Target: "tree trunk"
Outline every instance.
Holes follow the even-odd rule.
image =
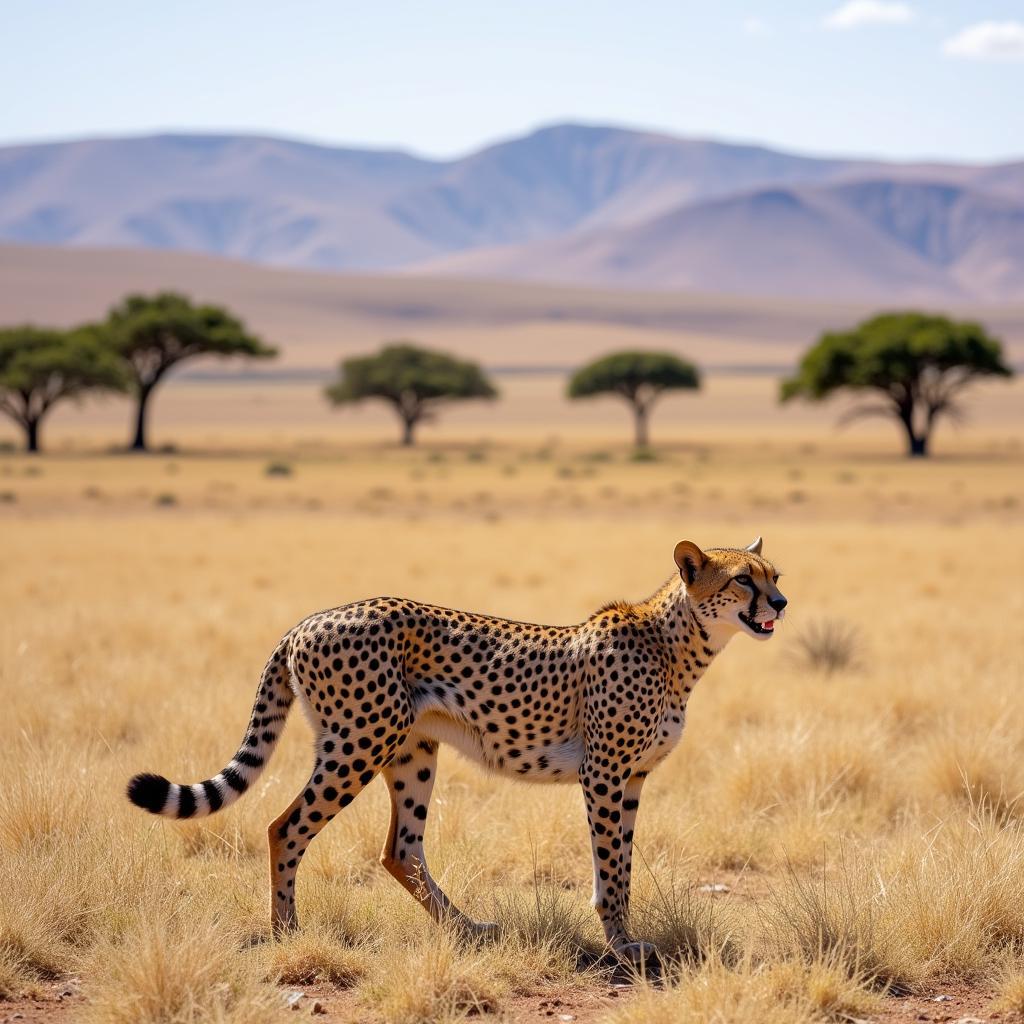
[[[414,443],[414,430],[416,422],[416,417],[403,417],[403,428],[401,444],[404,446],[412,446]]]
[[[134,439],[130,450],[142,452],[147,451],[146,430],[148,402],[152,391],[152,386],[144,386],[139,389],[136,416],[136,423]]]
[[[40,451],[39,444],[39,419],[33,419],[24,424],[26,436],[26,451],[30,453],[37,453]]]
[[[644,405],[634,405],[635,423],[635,445],[637,449],[645,448],[649,445],[648,424],[648,416],[649,410]]]
[[[907,450],[910,457],[923,457],[927,455],[927,447],[929,431],[927,426],[921,434],[917,433],[914,423],[913,409],[910,405],[899,409],[898,416],[906,432],[908,448]]]
[[[908,445],[907,452],[910,457],[923,457],[927,455],[928,435],[927,430],[921,434],[916,433],[912,422],[906,419],[902,419],[903,424],[906,432]]]

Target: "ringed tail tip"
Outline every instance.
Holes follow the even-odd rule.
[[[133,804],[154,814],[159,814],[165,805],[170,791],[171,783],[164,777],[150,773],[142,773],[133,777],[127,785],[127,797]]]

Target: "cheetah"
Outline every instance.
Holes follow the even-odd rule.
[[[680,741],[690,691],[735,633],[769,640],[787,605],[774,566],[762,556],[761,537],[745,548],[702,549],[689,540],[674,548],[675,574],[645,602],[608,604],[577,626],[542,626],[386,597],[360,601],[309,616],[283,637],[264,668],[247,732],[235,756],[219,774],[196,785],[179,785],[153,773],[134,776],[126,791],[131,802],[152,813],[180,819],[209,815],[231,804],[252,785],[267,764],[292,703],[297,697],[315,733],[313,770],[307,784],[269,828],[272,933],[296,927],[295,877],[299,863],[312,839],[380,773],[390,794],[391,816],[380,862],[436,920],[453,922],[472,933],[484,934],[496,926],[472,921],[456,908],[430,875],[424,853],[424,835],[441,742],[493,772],[531,782],[580,782],[590,829],[594,877],[593,901],[611,951],[628,962],[657,956],[652,946],[632,939],[628,927],[632,845],[641,792],[647,776]]]

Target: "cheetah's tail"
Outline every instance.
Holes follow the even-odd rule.
[[[132,803],[152,813],[179,819],[209,815],[231,804],[240,797],[259,776],[273,752],[294,696],[289,684],[288,654],[290,638],[289,633],[281,641],[265,667],[254,704],[248,728],[239,749],[225,768],[216,776],[197,784],[183,785],[172,783],[162,776],[146,773],[133,776],[127,787],[127,796]]]

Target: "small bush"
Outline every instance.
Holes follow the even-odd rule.
[[[268,477],[290,477],[293,473],[293,468],[291,464],[283,461],[272,461],[265,466],[264,474]]]
[[[17,498],[16,492],[9,490],[0,491],[0,503],[7,504],[11,504],[16,502]]]
[[[635,463],[649,463],[658,461],[659,457],[657,453],[653,448],[647,447],[642,447],[634,450],[630,456],[630,460]]]
[[[158,507],[172,507],[178,505],[178,500],[176,495],[170,492],[164,492],[157,495],[154,499],[154,504]]]
[[[811,623],[795,637],[799,660],[807,667],[828,675],[854,667],[858,662],[862,644],[859,632],[852,625],[839,620],[825,619]]]

